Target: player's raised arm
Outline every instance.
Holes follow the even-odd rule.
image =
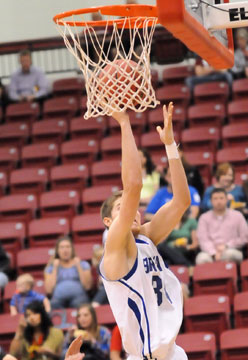
[[[119,113],[114,113],[113,116],[119,123],[121,130],[122,154],[122,174],[123,192],[121,197],[114,202],[112,210],[110,215],[103,218],[104,223],[109,229],[105,247],[104,262],[104,270],[107,276],[112,280],[118,279],[128,273],[135,260],[137,252],[135,241],[132,233],[133,227],[140,225],[139,213],[137,212],[140,199],[140,193],[142,186],[142,171],[140,158],[132,131],[128,115],[124,112]]]
[[[141,233],[143,233],[147,236],[157,245],[159,242],[163,241],[179,222],[183,214],[190,205],[190,195],[187,181],[183,166],[182,165],[174,139],[172,122],[173,108],[173,104],[170,103],[167,110],[166,106],[163,107],[164,123],[163,129],[158,126],[157,130],[161,140],[165,145],[171,174],[173,195],[173,199],[159,209],[150,222],[142,226]]]

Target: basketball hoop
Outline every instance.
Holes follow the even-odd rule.
[[[57,26],[69,51],[75,56],[80,69],[84,75],[87,94],[87,111],[84,115],[85,119],[102,115],[110,115],[117,111],[124,111],[128,108],[140,113],[149,108],[155,108],[159,102],[156,99],[154,90],[151,83],[150,60],[150,53],[153,34],[158,20],[156,6],[148,5],[133,5],[126,5],[104,6],[71,11],[56,15],[53,19]],[[91,21],[86,21],[85,14],[96,13],[107,16],[107,20]],[[137,50],[137,43],[140,48]]]

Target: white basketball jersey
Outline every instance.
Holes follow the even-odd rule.
[[[179,331],[183,317],[182,310],[183,303],[181,286],[178,280],[170,270],[165,265],[155,246],[152,241],[143,235],[139,235],[136,240],[138,254],[134,266],[124,278],[116,281],[108,281],[104,275],[103,260],[100,265],[100,270],[110,305],[121,333],[124,348],[129,355],[129,359],[185,360],[187,357],[183,350],[175,345],[175,339]]]

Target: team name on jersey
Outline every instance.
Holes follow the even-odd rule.
[[[159,272],[157,271],[162,271],[162,268],[160,264],[159,258],[158,256],[154,256],[152,257],[147,257],[143,258],[143,263],[145,270],[146,273],[148,273],[152,271]]]

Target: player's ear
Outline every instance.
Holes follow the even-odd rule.
[[[104,217],[103,220],[104,225],[108,228],[109,228],[110,224],[111,226],[112,220],[110,217]]]

